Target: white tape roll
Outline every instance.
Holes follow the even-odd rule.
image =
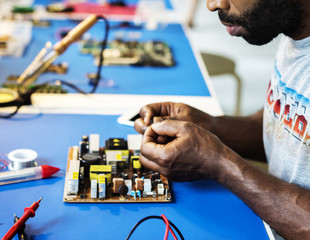
[[[37,166],[36,159],[38,155],[37,152],[31,149],[18,149],[11,151],[8,155],[8,159],[11,161],[9,165],[9,169],[12,170],[20,170],[29,167],[33,167]]]

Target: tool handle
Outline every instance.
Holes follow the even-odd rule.
[[[97,15],[93,14],[92,14],[85,19],[78,25],[69,32],[62,40],[58,42],[54,45],[54,49],[58,54],[62,54],[67,48],[69,45],[76,41],[80,39],[85,32],[94,25],[97,21],[98,20]]]

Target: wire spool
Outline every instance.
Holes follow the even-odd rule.
[[[11,151],[8,155],[8,159],[11,161],[8,167],[9,167],[10,170],[21,170],[29,167],[33,167],[37,166],[37,162],[35,161],[37,158],[37,152],[31,149],[19,149]]]

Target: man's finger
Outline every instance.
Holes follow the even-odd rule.
[[[146,132],[147,126],[145,124],[144,120],[142,118],[138,118],[140,119],[135,120],[134,125],[134,129],[135,127],[136,131],[142,134],[144,134],[145,130]]]
[[[161,172],[161,168],[158,164],[153,161],[150,160],[142,154],[140,154],[140,158],[139,159],[142,165],[147,168],[152,169],[154,171]]]
[[[141,155],[148,159],[152,159],[155,163],[161,166],[165,164],[164,162],[166,158],[166,151],[165,149],[166,145],[161,143],[158,143],[157,140],[158,136],[157,135],[152,129],[150,126],[146,131],[144,135],[142,140],[141,151]]]
[[[166,120],[164,121],[155,123],[150,126],[155,134],[158,135],[171,137],[176,138],[182,135],[184,129],[184,125],[187,124],[186,122],[173,120]]]
[[[156,103],[150,104],[145,106],[140,109],[140,116],[143,118],[146,125],[150,125],[152,120],[154,116],[169,116],[171,111],[171,102],[159,102],[161,103]]]

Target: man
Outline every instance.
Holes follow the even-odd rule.
[[[270,41],[279,34],[283,34],[276,58],[274,71],[268,88],[267,99],[264,109],[251,116],[245,117],[213,117],[189,106],[177,103],[160,103],[148,105],[142,108],[140,112],[141,116],[134,124],[137,131],[144,134],[140,159],[142,164],[165,175],[174,181],[192,181],[200,179],[214,179],[237,195],[263,219],[282,236],[287,239],[310,239],[310,130],[309,126],[310,116],[309,108],[310,104],[310,0],[207,0],[207,7],[212,11],[218,11],[219,18],[231,35],[242,37],[251,44],[261,45]],[[266,156],[269,166],[268,174],[249,164],[244,158],[263,158]]]

